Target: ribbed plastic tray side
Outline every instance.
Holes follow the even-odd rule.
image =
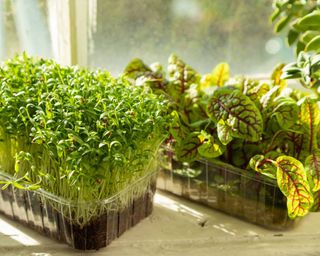
[[[177,161],[174,158],[172,152],[164,152],[167,154],[162,162],[157,182],[157,188],[196,202],[206,205],[212,208],[229,214],[253,223],[272,229],[285,229],[293,225],[294,221],[287,216],[286,198],[281,192],[274,181],[257,173],[244,170],[216,161],[212,162],[201,160],[188,164]]]
[[[28,226],[49,237],[68,244],[74,248],[82,250],[96,250],[106,246],[129,229],[151,214],[153,207],[153,199],[156,187],[156,172],[144,176],[138,181],[114,197],[99,201],[75,203],[60,199],[44,191],[29,191],[13,188],[11,185],[4,190],[0,190],[0,213],[4,214],[8,217]],[[74,220],[75,213],[79,208],[83,209],[85,204],[88,208],[97,207],[99,214],[86,223],[80,223]],[[137,194],[137,187],[142,184],[146,185],[144,191]],[[119,207],[120,202],[125,194],[127,197],[126,204]]]

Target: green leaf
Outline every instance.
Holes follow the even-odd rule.
[[[301,72],[302,72],[300,67],[298,67],[296,63],[290,63],[283,68],[282,73],[280,78],[283,79],[294,79],[301,78]]]
[[[260,102],[264,110],[265,109],[269,109],[272,105],[275,98],[280,94],[281,90],[282,90],[280,86],[275,86],[271,89],[265,94],[261,97]]]
[[[320,191],[315,192],[313,193],[314,199],[314,203],[312,207],[310,208],[310,212],[318,212],[320,209]]]
[[[171,97],[176,100],[179,101],[181,95],[187,92],[192,84],[196,84],[197,85],[200,81],[201,76],[193,69],[188,65],[186,64],[180,59],[175,55],[174,54],[169,57],[169,61],[168,70],[170,84],[168,85],[168,89]]]
[[[220,141],[223,145],[227,145],[230,141],[232,141],[231,131],[231,127],[230,127],[226,124],[224,120],[223,121],[222,119],[218,121],[217,126],[217,131],[218,137]]]
[[[198,88],[197,88],[199,92],[203,92],[207,94],[212,94],[214,90],[217,85],[213,83],[213,81],[212,74],[206,74],[201,77],[201,79]]]
[[[315,37],[306,45],[305,50],[308,51],[316,51],[316,52],[320,51],[320,35],[319,35]],[[320,24],[319,25],[320,27]]]
[[[271,116],[276,118],[277,121],[279,125],[282,129],[287,130],[293,127],[296,123],[298,119],[299,109],[298,105],[297,105],[296,101],[289,97],[279,97],[274,103]]]
[[[305,43],[299,40],[296,47],[296,55],[298,56],[300,52],[304,51],[306,45],[305,44]]]
[[[320,189],[320,153],[318,150],[314,152],[313,151],[312,155],[308,156],[305,161],[305,168],[309,179],[309,183],[313,192],[319,191]]]
[[[300,28],[306,31],[307,30],[315,30],[320,31],[320,25],[319,27],[320,21],[320,10],[316,10],[311,13],[307,15],[306,15],[299,20],[298,25]]]
[[[299,32],[298,31],[294,29],[290,29],[287,36],[287,42],[289,46],[291,46],[297,41],[299,34]]]
[[[285,65],[286,64],[281,63],[277,65],[274,69],[272,73],[271,78],[273,82],[274,85],[277,85],[281,87],[282,88],[286,86],[286,81],[281,78],[282,72],[283,74],[283,69]]]
[[[278,33],[290,22],[291,18],[291,16],[285,16],[283,17],[275,24],[274,29],[275,32]]]
[[[319,35],[319,33],[314,31],[306,31],[301,37],[301,41],[305,43],[306,44],[307,44],[314,38],[318,35]]]
[[[152,68],[146,65],[142,60],[138,59],[133,59],[127,66],[125,69],[124,74],[127,78],[134,80],[134,85],[138,86],[142,86],[145,85],[154,90],[160,90],[165,91],[166,89],[167,82],[162,71],[162,67],[156,63],[153,64]]]
[[[259,140],[263,130],[263,121],[260,112],[253,102],[248,97],[237,90],[220,89],[215,91],[214,95],[209,99],[208,110],[208,114],[211,119],[216,122],[223,120],[227,126],[231,128],[231,136],[237,138],[241,138],[246,139],[250,141],[257,141]]]
[[[310,190],[309,184],[307,178],[306,172],[301,162],[292,157],[288,156],[281,156],[276,159],[277,165],[277,182],[279,187],[282,192],[287,198],[287,202],[288,214],[290,218],[294,219],[294,218],[306,215],[309,211],[313,204],[313,196]]]
[[[211,135],[205,132],[206,131],[201,131],[201,134],[197,137],[199,137],[202,144],[198,147],[198,151],[200,155],[206,158],[215,158],[221,155],[222,155],[225,150],[225,146],[223,145]]]
[[[262,96],[266,94],[270,89],[269,85],[265,83],[261,83],[258,81],[248,79],[243,82],[243,94],[249,97],[251,101],[253,101],[260,110],[261,105],[260,101]]]
[[[171,114],[172,120],[169,127],[170,134],[172,135],[175,140],[179,142],[179,141],[184,140],[185,137],[190,133],[190,129],[188,127],[181,123],[181,120],[179,115],[178,112],[174,111]]]
[[[179,161],[190,162],[194,161],[198,156],[198,149],[202,144],[199,137],[198,138],[199,134],[198,132],[193,132],[188,134],[184,139],[177,142],[175,148],[175,152],[177,157]]]
[[[214,69],[212,72],[212,76],[211,77],[213,86],[214,85],[222,86],[226,83],[225,82],[229,80],[230,76],[230,68],[228,64],[226,63],[219,63]]]
[[[131,61],[127,66],[124,71],[124,75],[127,77],[135,80],[136,79],[140,76],[141,76],[147,72],[151,72],[152,71],[150,67],[149,67],[140,59],[137,58],[132,60]]]
[[[261,153],[261,149],[260,146],[255,143],[251,143],[245,140],[241,139],[233,139],[231,143],[228,144],[228,154],[229,152],[228,158],[228,162],[238,167],[242,168],[246,168],[248,165],[250,159],[257,154]],[[231,158],[231,163],[230,161]]]
[[[249,164],[250,168],[258,172],[271,178],[276,179],[276,173],[277,167],[276,163],[272,160],[270,159],[266,159],[265,156],[261,155],[256,155],[250,159]]]
[[[191,104],[189,109],[188,107],[190,121],[189,126],[195,128],[194,124],[198,123],[199,125],[202,121],[203,126],[204,125],[208,124],[210,120],[205,110],[205,107],[200,104],[193,103],[192,106]]]
[[[280,156],[284,155],[283,154],[277,151],[270,151],[266,153],[265,156],[266,159],[270,159],[274,160]]]
[[[271,149],[276,150],[280,148],[282,152],[276,151],[282,155],[284,154],[293,156],[297,158],[301,152],[302,138],[303,135],[301,131],[286,130],[280,130],[280,128],[278,128],[272,135],[272,139],[271,139],[266,147],[270,150]],[[270,158],[274,159],[276,158],[272,157]],[[266,155],[267,156],[268,152]]]
[[[273,22],[278,18],[281,12],[282,11],[278,8],[276,8],[273,12],[270,17],[270,21]]]
[[[305,155],[310,155],[313,151],[317,149],[317,133],[320,121],[320,113],[317,100],[315,99],[311,99],[310,97],[306,97],[299,102],[300,108],[300,121],[304,132],[304,136],[303,149]]]

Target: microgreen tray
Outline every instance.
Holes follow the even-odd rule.
[[[289,218],[287,213],[286,198],[279,189],[275,181],[258,173],[240,169],[225,163],[217,161],[198,160],[192,163],[184,163],[176,160],[173,152],[165,150],[161,157],[161,166],[157,181],[157,188],[196,202],[203,204],[212,208],[253,223],[272,229],[279,230],[289,228],[296,222]]]
[[[21,223],[30,227],[47,236],[62,242],[66,243],[75,249],[86,250],[98,249],[107,246],[112,241],[129,229],[151,214],[153,207],[153,197],[155,190],[156,174],[153,172],[141,178],[119,193],[105,200],[85,202],[74,202],[65,200],[40,189],[35,191],[22,190],[10,186],[3,190],[0,190],[0,213]],[[79,223],[79,220],[75,221],[73,217],[78,210],[85,211],[89,213],[94,207],[100,214],[86,223]],[[0,171],[0,178],[9,180],[11,177]],[[130,202],[123,206],[123,201]],[[144,192],[140,188],[145,187]]]

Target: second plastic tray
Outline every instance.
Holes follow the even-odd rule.
[[[288,217],[286,203],[286,198],[281,192],[277,186],[276,182],[267,177],[263,176],[258,173],[243,170],[221,162],[215,161],[199,160],[190,164],[176,161],[172,152],[168,151],[164,151],[161,162],[161,166],[157,181],[157,188],[208,206],[212,208],[229,214],[253,223],[272,229],[285,229],[292,226],[295,222]]]

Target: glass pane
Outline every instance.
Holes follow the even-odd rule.
[[[51,41],[49,31],[47,7],[47,0],[0,0],[0,61],[11,57],[16,53],[20,53],[24,51],[30,55],[35,55],[47,57],[51,57],[52,53]]]
[[[94,13],[93,21],[91,21],[89,58],[89,65],[106,68],[114,73],[118,73],[122,71],[130,59],[137,57],[144,59],[148,64],[157,61],[166,64],[168,56],[173,52],[177,54],[201,73],[209,72],[214,65],[222,61],[230,62],[233,74],[269,74],[277,62],[290,61],[293,57],[292,51],[286,47],[283,39],[278,37],[273,33],[272,26],[269,21],[269,16],[272,11],[272,0],[152,0],[96,0],[95,10],[90,10],[91,20]]]

